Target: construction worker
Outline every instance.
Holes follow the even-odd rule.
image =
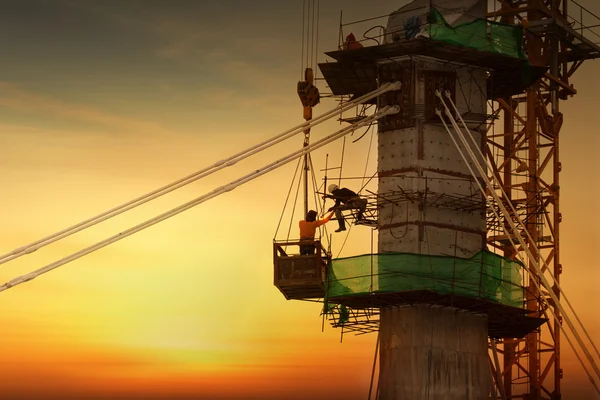
[[[325,195],[325,197],[333,199],[336,201],[335,205],[331,207],[328,211],[335,210],[336,219],[338,220],[339,228],[334,232],[346,231],[345,221],[342,212],[344,210],[358,209],[357,220],[361,220],[367,205],[367,200],[362,198],[357,194],[351,190],[346,188],[340,188],[335,184],[329,184],[328,190],[332,195]]]
[[[358,42],[352,32],[346,38],[343,47],[344,50],[353,50],[363,48],[363,45],[359,42]]]
[[[300,234],[300,241],[314,241],[315,232],[318,227],[323,225],[330,220],[334,213],[333,211],[326,217],[320,220],[316,220],[317,212],[311,209],[306,215],[306,219],[299,222]],[[300,255],[310,255],[315,253],[315,247],[313,243],[309,244],[300,244]]]

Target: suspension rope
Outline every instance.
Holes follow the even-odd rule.
[[[314,71],[315,83],[317,82],[318,66],[318,58],[319,34],[319,30],[320,8],[320,0],[317,0],[316,3],[317,10],[316,13],[316,24],[315,45],[315,60]]]
[[[33,252],[39,249],[127,211],[214,173],[277,144],[311,127],[315,126],[336,116],[343,109],[350,109],[354,104],[345,103],[309,121],[303,123],[249,148],[217,162],[212,165],[137,198],[63,230],[18,248],[10,252],[0,256],[0,265],[12,260]],[[400,83],[386,85],[355,100],[356,104],[366,101],[388,91],[399,89]]]
[[[377,361],[377,357],[379,349],[380,331],[378,330],[376,342],[375,353],[374,357],[372,370],[371,375],[369,388],[368,399],[366,400],[371,400],[371,396],[373,387],[374,378],[376,367]]]
[[[306,0],[303,0],[302,11],[302,32],[301,39],[302,37],[301,52],[300,73],[300,80],[302,80],[304,76],[304,59],[305,37],[305,31],[306,9]]]
[[[278,223],[275,233],[274,237],[274,241],[276,238],[286,209],[294,184],[295,180],[299,170],[302,161],[303,160],[299,159],[297,164],[296,169],[289,188],[284,204]]]
[[[315,11],[315,0],[311,0],[309,12],[310,16],[309,28],[310,32],[310,57],[308,61],[307,65],[314,70],[313,66],[314,58],[314,33]]]
[[[539,278],[545,288],[559,310],[563,315],[564,319],[594,370],[597,376],[600,377],[600,371],[588,350],[561,304],[547,281],[536,260],[531,253],[511,216],[507,210],[496,192],[492,183],[478,161],[471,147],[468,143],[462,131],[454,119],[439,90],[436,93],[445,109],[445,114],[450,121],[454,129],[489,190],[491,194],[497,202],[500,209],[518,241],[527,255],[531,265],[534,267],[535,275],[521,257],[519,251],[521,251],[512,239],[509,231],[503,223],[504,229],[510,242],[517,251],[517,255],[523,263],[523,266],[531,278],[530,281],[534,283],[539,292],[541,288],[536,278]],[[444,119],[440,110],[436,110],[455,145],[468,168],[475,180],[481,192],[487,196],[486,192],[459,145],[456,141]],[[571,346],[573,350],[583,367],[596,391],[600,394],[600,390],[581,359],[575,347]],[[557,316],[552,307],[547,307],[554,318],[560,322]],[[559,326],[565,336],[569,336],[563,325],[559,322]],[[518,214],[514,213],[514,218],[518,220],[521,225],[523,225]],[[491,208],[498,219],[500,218],[495,208]],[[450,97],[446,95],[450,103],[456,108]],[[530,237],[531,245],[538,248]],[[500,189],[506,198],[506,194],[500,185]],[[460,115],[459,116],[466,128],[466,124]],[[474,146],[481,152],[476,145]],[[467,126],[467,132],[470,134]],[[472,142],[475,139],[471,137]],[[572,345],[570,340],[567,341]],[[543,257],[539,257],[544,261]],[[560,287],[556,285],[561,291]],[[524,231],[528,234],[527,230]]]
[[[302,181],[301,177],[298,181],[298,184],[296,190],[296,194],[294,200],[293,207],[292,205],[292,210],[295,210],[299,195],[302,182]],[[292,212],[290,217],[290,221],[287,234],[287,239],[285,240],[289,241],[291,231],[293,222],[294,222],[294,213]],[[299,162],[301,162],[300,159]]]
[[[4,291],[42,275],[63,265],[116,242],[198,205],[204,202],[236,188],[311,152],[345,136],[350,133],[357,127],[363,126],[384,116],[399,113],[399,107],[386,106],[372,116],[353,125],[340,130],[308,146],[298,150],[242,177],[182,205],[113,236],[27,274],[15,278],[0,286],[0,292]]]

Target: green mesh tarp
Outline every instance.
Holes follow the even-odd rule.
[[[502,257],[488,251],[481,251],[469,259],[450,257],[421,255],[402,253],[371,254],[333,260],[329,270],[329,286],[327,297],[331,298],[378,293],[402,292],[426,290],[442,294],[447,294],[488,300],[515,307],[523,307],[523,288],[521,284],[520,263]]]
[[[522,48],[523,32],[522,28],[518,26],[508,25],[482,19],[475,19],[474,21],[454,26],[450,26],[446,21],[440,12],[436,9],[432,7],[427,32],[431,39],[478,50],[491,52],[516,58],[527,59]]]

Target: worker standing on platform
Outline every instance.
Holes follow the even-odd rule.
[[[367,200],[362,198],[357,194],[351,190],[346,188],[340,188],[335,184],[330,184],[328,190],[332,195],[325,195],[325,197],[333,199],[336,201],[335,205],[331,207],[328,211],[334,210],[339,226],[337,232],[346,231],[345,220],[342,211],[345,210],[358,209],[357,220],[361,220],[367,205]]]
[[[326,217],[320,220],[316,220],[317,212],[311,209],[306,215],[306,219],[299,222],[300,234],[300,241],[314,241],[315,232],[318,227],[323,225],[330,220],[334,213],[333,211]],[[304,244],[300,245],[300,255],[310,255],[315,253],[315,247],[313,243],[309,244]]]

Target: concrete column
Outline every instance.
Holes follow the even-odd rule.
[[[440,105],[434,89],[449,90],[462,115],[470,114],[469,129],[483,148],[482,123],[485,117],[486,97],[480,88],[485,88],[485,73],[480,70],[455,67],[414,57],[410,60],[382,64],[379,69],[381,82],[403,80],[402,91],[381,96],[380,105],[399,104],[403,110],[401,114],[384,118],[379,124],[378,147],[379,192],[381,199],[405,197],[399,201],[382,203],[379,214],[378,252],[398,252],[469,259],[485,246],[486,225],[483,198],[447,131],[436,118],[435,111]],[[416,305],[381,309],[380,324],[380,400],[487,400],[490,387],[490,371],[487,353],[487,318],[453,309]],[[481,201],[476,209],[466,208],[473,199]],[[444,203],[449,198],[457,200]]]
[[[487,317],[472,314],[453,309],[417,305],[382,309],[380,320],[380,400],[431,400],[435,399],[454,400],[487,400],[490,386],[490,372],[487,351]]]

